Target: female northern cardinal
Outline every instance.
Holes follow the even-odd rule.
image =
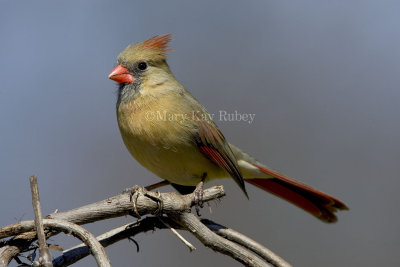
[[[193,190],[195,185],[203,185],[204,181],[231,176],[247,196],[244,181],[249,183],[278,196],[296,205],[325,222],[333,222],[337,220],[334,213],[338,209],[343,210],[347,209],[346,205],[338,199],[292,179],[270,169],[236,147],[228,143],[205,109],[174,77],[166,61],[166,52],[170,51],[167,47],[170,41],[171,34],[151,38],[141,43],[129,46],[118,56],[117,67],[110,73],[109,78],[119,83],[119,91],[117,105],[117,115],[119,127],[125,145],[134,158],[145,167],[160,177],[170,182],[178,191],[183,192],[188,188]]]

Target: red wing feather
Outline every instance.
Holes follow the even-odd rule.
[[[228,173],[235,181],[240,187],[247,197],[248,197],[247,193],[245,189],[243,178],[238,166],[237,161],[229,145],[222,134],[218,129],[212,122],[208,122],[204,120],[199,120],[199,124],[198,135],[195,137],[196,143],[202,153],[209,159],[228,172]]]
[[[219,152],[213,148],[204,146],[201,146],[199,147],[201,151],[202,152],[211,158],[213,161],[226,170],[230,170],[230,168],[226,161],[223,158]]]

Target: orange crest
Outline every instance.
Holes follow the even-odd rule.
[[[172,49],[167,49],[168,45],[169,44],[171,40],[172,34],[167,34],[165,35],[158,35],[151,38],[147,40],[142,43],[144,47],[150,48],[153,49],[158,50],[163,53],[172,51]]]

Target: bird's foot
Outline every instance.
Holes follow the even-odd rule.
[[[133,204],[133,216],[138,218],[139,220],[141,217],[137,208],[137,200],[140,195],[141,194],[153,200],[157,203],[157,208],[152,214],[156,216],[157,216],[161,215],[163,208],[163,201],[161,197],[161,193],[159,191],[155,192],[150,192],[145,188],[135,185],[135,186],[131,188],[127,188],[122,192],[130,195],[130,200]]]
[[[141,187],[137,185],[136,185],[133,187],[124,189],[123,192],[130,195],[130,200],[133,204],[133,212],[134,212],[133,216],[137,217],[139,220],[141,217],[137,208],[137,200],[140,194],[145,195],[146,191],[146,189]]]
[[[200,212],[200,208],[203,208],[203,194],[204,180],[202,180],[196,187],[194,191],[193,192],[193,201],[195,205],[195,209],[198,216],[201,216],[199,210]]]
[[[158,207],[157,208],[152,214],[156,216],[160,216],[162,213],[164,204],[163,203],[162,196],[161,198],[161,193],[158,191],[154,193],[155,192],[148,192],[146,191],[144,195],[149,198],[153,200],[157,203]]]

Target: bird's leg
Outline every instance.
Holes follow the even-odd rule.
[[[167,185],[171,184],[170,183],[169,181],[165,180],[151,185],[149,185],[145,187],[144,188],[149,191],[150,191],[157,188]]]
[[[203,208],[203,192],[204,182],[207,175],[207,173],[203,173],[202,179],[201,180],[193,192],[193,201],[195,205],[195,209],[198,216],[200,216],[200,212],[199,214],[200,208]]]

